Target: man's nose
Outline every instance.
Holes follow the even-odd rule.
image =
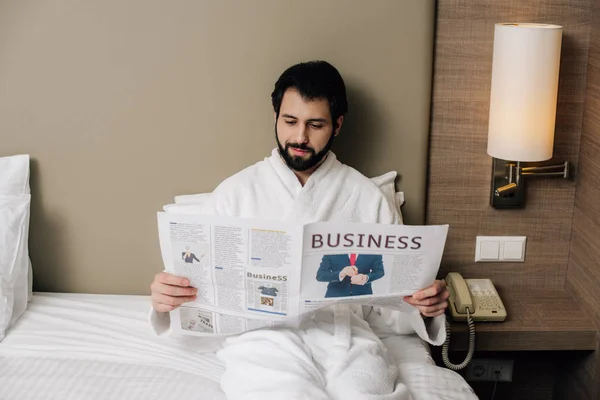
[[[307,143],[308,141],[308,128],[306,125],[298,124],[296,129],[294,133],[294,140],[295,142],[300,144]]]

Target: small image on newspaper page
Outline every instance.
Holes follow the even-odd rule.
[[[278,326],[278,321],[287,320],[298,316],[302,239],[302,227],[280,222],[224,217],[165,213],[158,212],[158,221],[161,252],[166,271],[172,274],[188,278],[192,287],[199,289],[196,300],[185,304],[171,312],[171,324],[174,331],[192,335],[234,334],[266,327]]]
[[[226,314],[222,314],[205,310],[201,307],[188,304],[182,306],[177,310],[172,312],[172,322],[179,324],[178,328],[186,334],[202,336],[206,335],[223,334],[236,334],[257,329],[272,328],[278,325],[273,321],[238,317]]]
[[[304,230],[302,274],[300,293],[300,314],[307,314],[337,302],[356,303],[364,305],[380,306],[409,312],[413,307],[402,301],[404,297],[430,285],[434,282],[439,269],[449,225],[431,226],[418,226],[348,223],[314,223],[305,225]]]

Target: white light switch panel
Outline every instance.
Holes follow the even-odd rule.
[[[477,262],[523,262],[525,257],[526,236],[477,236],[475,260]]]

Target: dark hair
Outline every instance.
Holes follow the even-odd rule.
[[[278,118],[279,116],[282,100],[285,93],[288,89],[293,88],[297,90],[305,100],[325,99],[328,101],[333,124],[335,130],[337,128],[336,124],[337,119],[348,112],[348,106],[346,96],[346,91],[344,81],[336,68],[330,64],[324,61],[309,61],[311,62],[300,63],[290,67],[281,75],[275,84],[271,97],[274,110]]]

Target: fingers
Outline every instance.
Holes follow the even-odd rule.
[[[161,283],[154,282],[151,286],[151,291],[154,293],[158,293],[167,295],[172,296],[193,296],[197,294],[197,289],[193,287],[186,287],[174,286]]]
[[[445,301],[445,302],[441,303],[431,306],[417,306],[417,307],[421,313],[422,314],[427,317],[435,317],[443,314],[445,311],[448,305],[449,304]]]
[[[449,293],[446,289],[442,292],[435,296],[419,300],[415,298],[415,295],[411,296],[406,296],[404,299],[406,302],[414,306],[429,306],[444,302],[449,298]]]
[[[155,278],[150,287],[152,303],[154,309],[159,312],[167,312],[179,307],[181,304],[196,300],[197,289],[189,286],[190,284],[188,279],[169,274],[164,271],[155,275]]]
[[[443,314],[448,306],[449,293],[445,285],[445,281],[441,280],[422,290],[414,293],[413,296],[407,296],[403,299],[408,303],[416,307],[421,313],[423,315],[427,317],[435,317]]]
[[[367,281],[367,276],[363,274],[359,274],[352,277],[351,278],[351,283],[353,284],[360,285],[364,285]]]
[[[166,295],[159,293],[153,293],[151,297],[152,297],[153,308],[159,312],[167,312],[172,310],[187,302],[193,301],[197,296],[185,296],[175,297]]]
[[[166,295],[159,293],[155,293],[152,297],[156,302],[162,304],[172,306],[178,306],[187,302],[195,300],[195,296],[185,296],[175,297]]]
[[[172,285],[176,286],[187,287],[190,285],[190,281],[186,278],[176,276],[165,272],[160,272],[155,277],[155,282],[157,281],[164,284]]]
[[[358,268],[355,266],[351,266],[351,268],[353,271],[353,275],[359,274],[358,273]]]
[[[436,280],[432,285],[426,288],[414,293],[412,297],[416,300],[426,299],[427,298],[436,296],[439,293],[446,291],[446,285],[444,280]]]

